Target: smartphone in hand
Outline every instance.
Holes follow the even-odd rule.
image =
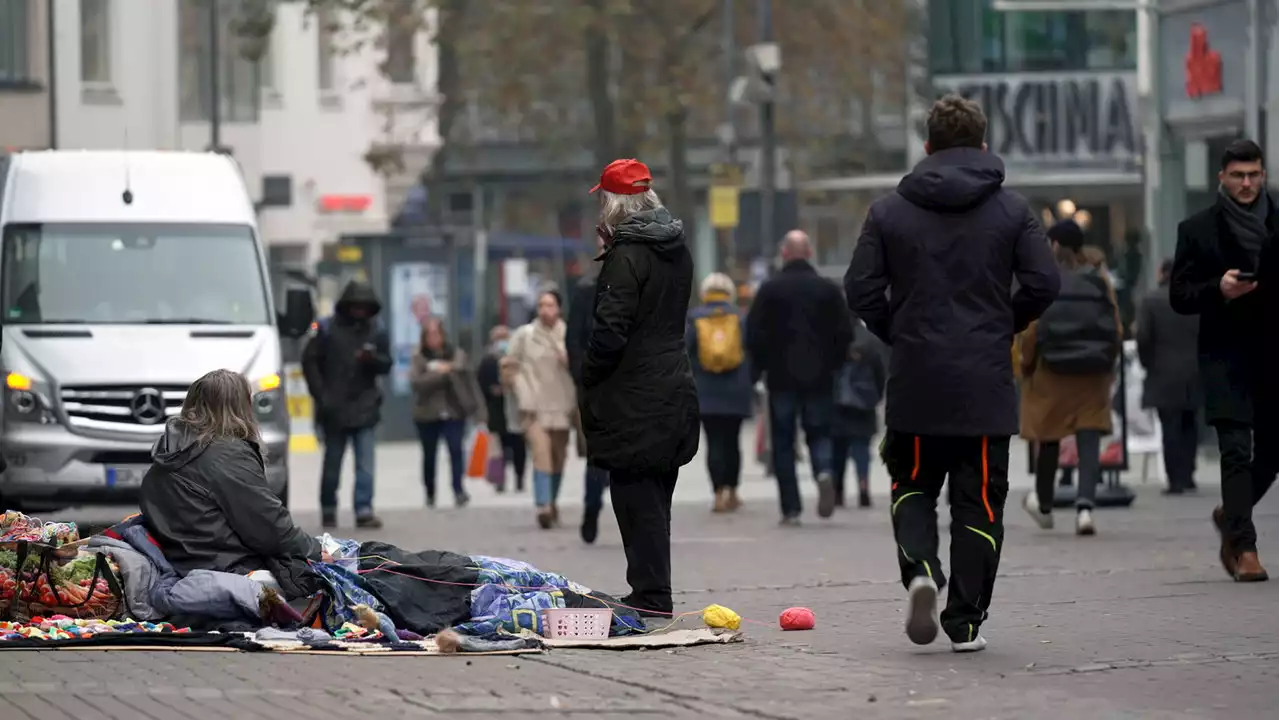
[[[1242,282],[1257,282],[1257,273],[1250,271],[1239,271],[1236,276],[1237,281]]]

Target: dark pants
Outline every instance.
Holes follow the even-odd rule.
[[[740,434],[743,418],[735,416],[713,415],[702,415],[702,423],[707,440],[706,459],[708,471],[714,490],[738,487],[741,472],[742,458],[740,443]]]
[[[832,455],[831,426],[834,411],[832,391],[823,392],[797,392],[771,391],[769,395],[770,417],[770,437],[773,465],[779,489],[780,506],[784,517],[797,517],[803,512],[795,465],[795,447],[797,420],[803,427],[808,446],[814,478],[832,473]]]
[[[945,633],[954,641],[966,642],[976,636],[990,605],[1003,542],[1003,511],[1008,490],[1009,437],[957,437],[917,436],[889,431],[885,438],[883,456],[892,479],[891,511],[902,581],[905,587],[917,576],[930,576],[941,589],[948,583],[938,553],[937,502],[943,483],[947,480],[951,518],[951,587],[941,621]]]
[[[598,514],[603,506],[603,496],[610,483],[610,475],[608,471],[593,465],[588,462],[585,473],[584,506],[585,513]]]
[[[463,452],[463,438],[466,424],[461,420],[441,420],[416,423],[423,454],[422,474],[428,502],[434,504],[436,496],[436,473],[437,451],[439,440],[444,439],[450,462],[452,489],[456,497],[462,497],[465,493],[463,482],[465,467]]]
[[[341,467],[347,444],[352,444],[355,464],[354,507],[358,517],[372,514],[374,475],[375,429],[371,427],[355,429],[329,427],[324,429],[324,448],[320,496],[321,509],[328,514],[337,510],[337,493],[340,483]]]
[[[1257,413],[1254,426],[1235,422],[1215,422],[1221,455],[1221,484],[1224,515],[1225,533],[1232,548],[1236,553],[1256,551],[1256,532],[1252,519],[1252,508],[1266,495],[1277,476],[1277,435],[1275,409],[1271,404],[1269,418],[1264,418],[1261,412]]]
[[[1199,446],[1199,424],[1196,409],[1160,409],[1158,413],[1161,425],[1164,461],[1169,490],[1174,491],[1188,490],[1195,487],[1194,477]]]
[[[1076,434],[1078,479],[1076,509],[1093,509],[1095,505],[1097,485],[1101,478],[1100,453],[1101,433],[1096,430],[1079,430]],[[1036,493],[1041,512],[1051,512],[1054,504],[1055,488],[1055,479],[1059,466],[1060,442],[1053,441],[1039,443],[1036,464]]]
[[[512,466],[515,477],[515,485],[516,491],[522,491],[524,487],[524,477],[527,460],[527,444],[522,434],[504,432],[500,434],[504,462]]]
[[[627,560],[626,578],[631,590],[628,605],[666,613],[672,611],[670,533],[671,507],[677,476],[677,471],[659,474],[644,474],[615,471],[610,473],[610,493]]]
[[[837,505],[843,505],[845,497],[845,478],[848,462],[853,461],[859,492],[865,492],[870,473],[871,455],[870,446],[871,438],[858,436],[837,436],[832,438],[833,458],[833,483],[835,488]]]

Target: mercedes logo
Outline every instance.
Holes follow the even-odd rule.
[[[154,388],[142,388],[134,395],[129,406],[134,418],[142,425],[153,425],[162,422],[165,418],[165,405],[162,393]]]

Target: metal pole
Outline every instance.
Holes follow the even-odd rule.
[[[473,286],[473,301],[474,315],[471,347],[472,359],[481,357],[487,337],[486,331],[485,302],[487,287],[487,232],[484,207],[485,195],[483,186],[477,183],[473,188],[473,200],[472,204],[473,216],[472,224],[473,228],[474,255],[473,264],[474,275]]]
[[[1163,74],[1159,60],[1160,37],[1159,30],[1159,17],[1154,2],[1140,2],[1137,17],[1138,66],[1137,70],[1139,94],[1143,101],[1143,123],[1144,137],[1142,165],[1144,217],[1144,229],[1147,242],[1145,275],[1147,287],[1155,287],[1160,264],[1167,242],[1164,236],[1166,232],[1162,218],[1161,188],[1162,158],[1164,147],[1162,108],[1162,86]]]
[[[210,138],[211,150],[215,152],[221,152],[221,99],[220,76],[220,15],[219,8],[220,0],[209,0],[209,31],[208,35],[210,44],[209,60],[210,102]]]
[[[771,95],[760,104],[759,115],[761,138],[761,154],[759,180],[760,200],[760,236],[761,256],[772,257],[774,245],[777,239],[774,225],[777,142],[775,124],[775,110],[773,96]],[[757,9],[759,28],[759,42],[764,43],[773,43],[772,0],[757,0]]]
[[[1261,24],[1258,0],[1247,0],[1248,14],[1245,73],[1244,102],[1246,111],[1245,120],[1245,136],[1260,144],[1265,140],[1261,137],[1260,118],[1260,84]]]
[[[727,164],[733,165],[736,161],[736,130],[734,106],[728,92],[736,77],[736,40],[734,16],[734,0],[722,0],[722,42],[725,59],[724,97],[725,125],[727,133],[725,151]],[[727,259],[735,268],[737,265],[736,228],[726,228],[725,233],[725,246]],[[726,259],[722,258],[720,265],[726,265]]]

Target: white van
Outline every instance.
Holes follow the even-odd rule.
[[[0,377],[5,378],[0,413],[0,449],[9,467],[0,480],[0,507],[47,510],[70,505],[132,503],[166,419],[177,414],[190,383],[210,370],[225,368],[243,372],[252,383],[269,464],[266,475],[274,491],[287,499],[289,420],[283,391],[280,337],[301,337],[313,319],[309,292],[289,291],[286,314],[276,317],[254,209],[237,166],[228,156],[209,153],[109,151],[39,151],[0,156],[0,325]]]

